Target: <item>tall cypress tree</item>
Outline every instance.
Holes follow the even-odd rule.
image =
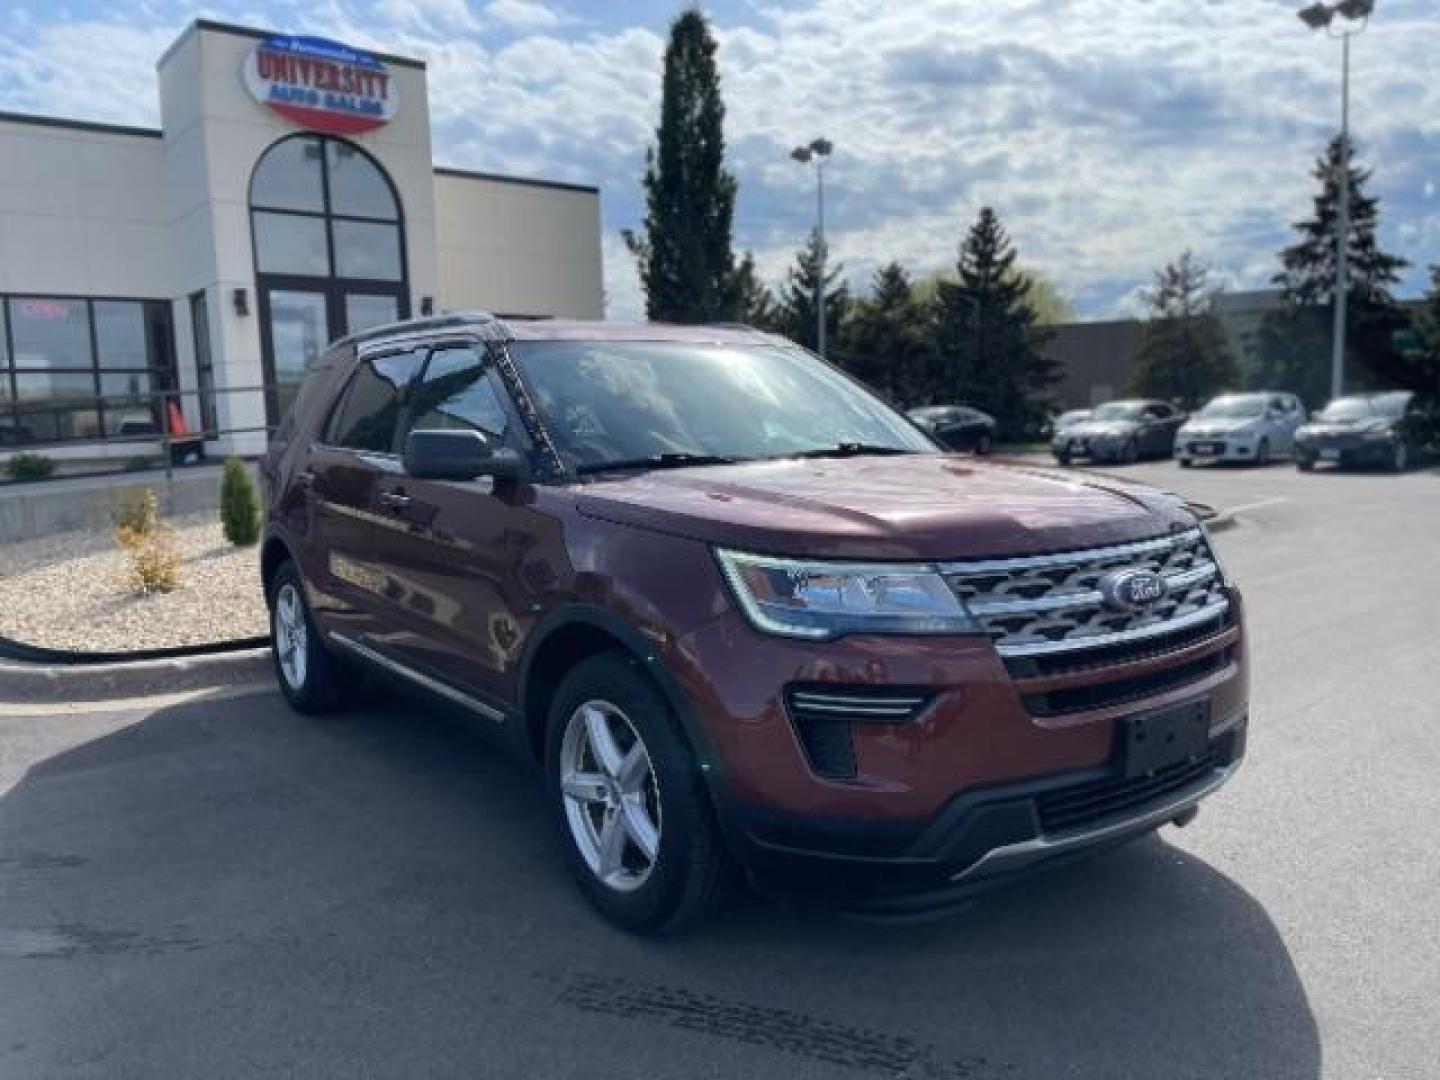
[[[956,281],[939,283],[936,300],[937,348],[930,395],[937,403],[963,402],[994,415],[1002,438],[1023,438],[1036,428],[1049,406],[1047,391],[1059,378],[1058,362],[1042,350],[1049,333],[1038,327],[1036,313],[1028,300],[1030,280],[1014,272],[1017,253],[993,209],[984,207],[961,245]]]
[[[704,15],[694,9],[682,13],[674,22],[665,56],[661,114],[655,145],[647,151],[644,181],[648,206],[642,236],[626,230],[625,241],[638,260],[650,320],[689,323],[727,320],[736,316],[735,265],[731,244],[732,219],[737,184],[724,166],[723,107],[715,58],[716,44]]]
[[[1239,370],[1230,349],[1225,329],[1214,306],[1215,291],[1208,285],[1208,268],[1188,251],[1156,274],[1154,287],[1144,296],[1152,313],[1145,326],[1132,377],[1132,388],[1137,394],[1181,402],[1188,408],[1197,407],[1219,390],[1236,386]]]
[[[916,298],[911,280],[900,263],[892,262],[875,271],[870,294],[852,305],[851,318],[841,327],[844,337],[841,351],[849,371],[898,406],[907,407],[920,403],[924,399],[933,337],[928,313]]]
[[[792,340],[812,350],[818,347],[818,318],[816,299],[821,277],[821,267],[824,266],[825,314],[828,359],[840,363],[840,327],[848,311],[849,301],[848,289],[841,281],[843,265],[829,262],[827,245],[813,229],[804,247],[799,250],[780,290],[777,320],[779,330]]]
[[[1347,377],[1356,385],[1377,387],[1394,384],[1404,371],[1404,361],[1393,345],[1393,335],[1408,322],[1389,291],[1409,263],[1380,249],[1377,238],[1379,199],[1365,192],[1373,173],[1355,165],[1352,146],[1343,146],[1337,136],[1311,172],[1319,186],[1312,217],[1294,224],[1299,239],[1281,252],[1282,269],[1272,280],[1283,289],[1284,307],[1266,317],[1257,336],[1253,362],[1256,379],[1296,391],[1312,405],[1324,399],[1329,389],[1330,339],[1337,275],[1336,249],[1339,226],[1339,179],[1342,166],[1348,173],[1350,219],[1347,242]]]

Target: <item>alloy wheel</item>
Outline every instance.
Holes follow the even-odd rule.
[[[602,883],[619,892],[631,892],[646,884],[658,861],[662,822],[659,787],[648,750],[637,730],[619,707],[604,700],[592,700],[577,706],[567,721],[560,753],[560,790],[567,822],[575,845],[589,869]]]
[[[280,670],[291,690],[299,690],[304,686],[308,668],[308,634],[303,603],[295,586],[288,582],[282,586],[276,598],[272,647],[276,650]]]

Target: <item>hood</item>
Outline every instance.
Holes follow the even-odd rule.
[[[1140,422],[1129,420],[1099,420],[1092,419],[1077,422],[1063,429],[1066,435],[1085,437],[1108,436],[1126,436],[1136,434],[1140,429]]]
[[[1342,434],[1359,432],[1388,430],[1397,424],[1396,418],[1378,417],[1366,417],[1353,420],[1309,421],[1297,430],[1297,434],[1309,435]]]
[[[1237,417],[1229,418],[1221,417],[1211,418],[1197,417],[1186,422],[1180,430],[1187,434],[1196,435],[1219,435],[1235,433],[1258,427],[1262,421],[1257,417]]]
[[[976,463],[970,458],[929,454],[818,460],[792,460],[650,472],[624,479],[590,483],[573,489],[580,512],[591,517],[762,553],[815,557],[929,559],[1017,555],[1121,543],[1193,526],[1195,519],[1177,496],[1121,481],[1007,465]]]

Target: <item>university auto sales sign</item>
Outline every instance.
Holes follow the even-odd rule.
[[[374,130],[394,118],[399,106],[398,91],[385,65],[368,53],[320,37],[274,36],[261,41],[246,58],[243,73],[245,84],[255,99],[299,126],[329,134],[354,135]]]

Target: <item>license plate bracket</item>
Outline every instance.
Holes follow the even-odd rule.
[[[1121,723],[1118,733],[1122,768],[1125,778],[1146,776],[1159,770],[1199,758],[1207,751],[1209,745],[1210,705],[1208,698],[1171,708],[1128,718]]]

